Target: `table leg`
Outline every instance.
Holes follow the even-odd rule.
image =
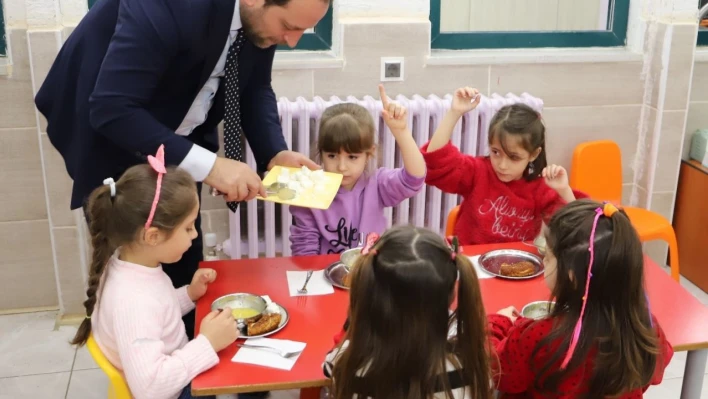
[[[312,388],[302,388],[300,391],[300,399],[319,399],[320,395],[321,387],[314,387]]]
[[[708,350],[703,350],[694,350],[688,352],[684,374],[681,394],[680,399],[700,399],[708,356]]]

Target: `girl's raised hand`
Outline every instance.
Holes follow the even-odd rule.
[[[569,181],[567,172],[562,166],[558,165],[552,164],[543,169],[542,174],[541,174],[544,179],[546,184],[555,191],[559,192],[568,188],[569,188]]]
[[[207,285],[214,281],[216,277],[216,271],[212,269],[208,268],[198,269],[194,275],[191,284],[188,286],[187,291],[190,298],[193,302],[197,301],[200,298],[206,293],[207,289]]]
[[[481,100],[481,95],[477,89],[470,87],[465,87],[459,88],[454,93],[451,106],[451,110],[460,114],[463,114],[472,110],[476,108],[479,104]]]
[[[392,134],[397,137],[403,134],[408,130],[407,125],[407,108],[395,102],[389,100],[388,96],[386,94],[384,86],[380,84],[379,87],[380,96],[383,107],[382,115],[385,122]]]

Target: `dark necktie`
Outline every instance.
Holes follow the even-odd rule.
[[[245,41],[243,30],[239,29],[235,40],[230,47],[228,51],[225,67],[225,105],[224,128],[224,149],[226,158],[242,161],[244,152],[242,147],[241,130],[240,97],[239,92],[238,69],[238,55]],[[227,202],[227,206],[231,211],[236,212],[239,202]]]

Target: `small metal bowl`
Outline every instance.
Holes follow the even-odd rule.
[[[555,302],[543,301],[535,301],[537,302],[532,302],[523,307],[521,314],[524,317],[535,319],[541,319],[549,315],[555,306]]]
[[[212,303],[211,308],[212,311],[228,307],[232,309],[238,309],[245,308],[252,309],[258,312],[258,315],[243,319],[235,319],[239,325],[244,325],[249,322],[256,321],[261,318],[263,312],[265,312],[267,305],[266,301],[261,297],[257,295],[246,293],[235,293],[223,296],[217,299]]]
[[[340,256],[340,261],[344,264],[351,270],[356,261],[361,255],[362,247],[358,247],[356,248],[352,248],[344,251]]]

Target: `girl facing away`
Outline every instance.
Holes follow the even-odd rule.
[[[499,361],[499,390],[511,394],[505,397],[542,398],[641,398],[649,385],[661,383],[665,369],[672,358],[673,351],[656,319],[650,312],[644,285],[644,260],[640,241],[626,214],[611,204],[602,204],[589,200],[578,200],[562,208],[553,216],[545,233],[547,246],[544,260],[546,285],[550,288],[555,305],[547,318],[536,320],[521,318],[512,306],[488,317],[492,338]]]
[[[350,324],[342,342],[327,355],[323,368],[326,376],[333,379],[333,397],[343,399],[368,397],[394,399],[412,398],[459,399],[492,399],[488,358],[491,350],[486,330],[484,309],[477,276],[467,257],[459,255],[448,247],[442,238],[429,230],[408,226],[390,228],[372,247],[365,247],[353,270],[349,310]],[[456,299],[456,308],[452,313],[448,310]]]
[[[463,114],[476,108],[481,98],[477,90],[467,87],[458,89],[454,94],[451,108],[444,117],[429,143],[425,144],[422,149],[428,170],[426,183],[448,193],[457,194],[463,197],[455,227],[455,233],[464,245],[524,241],[533,240],[540,232],[543,220],[548,220],[555,209],[583,194],[571,190],[565,169],[557,165],[547,166],[545,146],[545,127],[538,113],[525,104],[515,104],[502,107],[491,120],[489,131],[490,156],[478,157],[462,154],[450,141],[455,125]]]
[[[425,163],[411,132],[407,125],[407,111],[405,107],[388,100],[383,86],[379,86],[383,108],[383,119],[393,135],[400,150],[403,167],[394,169],[380,168],[372,173],[366,170],[375,160],[375,137],[376,128],[372,117],[364,107],[351,103],[344,103],[331,106],[324,111],[320,123],[318,140],[316,146],[316,157],[326,172],[343,174],[342,184],[329,209],[323,210],[295,207],[289,207],[294,220],[290,233],[292,255],[309,255],[339,253],[358,245],[361,238],[370,232],[382,234],[387,225],[383,212],[384,208],[394,206],[418,193],[424,183],[426,171]]]
[[[149,157],[150,163],[131,167],[115,182],[109,178],[90,195],[87,209],[93,252],[85,306],[87,314],[72,342],[76,345],[84,345],[91,334],[108,360],[123,373],[133,396],[137,399],[157,399],[192,398],[189,383],[194,377],[218,363],[217,352],[234,342],[237,337],[236,323],[229,309],[207,315],[201,323],[200,333],[193,341],[188,341],[182,316],[194,309],[196,300],[206,294],[207,286],[217,277],[214,269],[199,269],[190,285],[175,289],[160,264],[178,261],[197,235],[194,223],[200,210],[195,181],[185,171],[164,167],[164,148],[160,147],[157,157]]]

